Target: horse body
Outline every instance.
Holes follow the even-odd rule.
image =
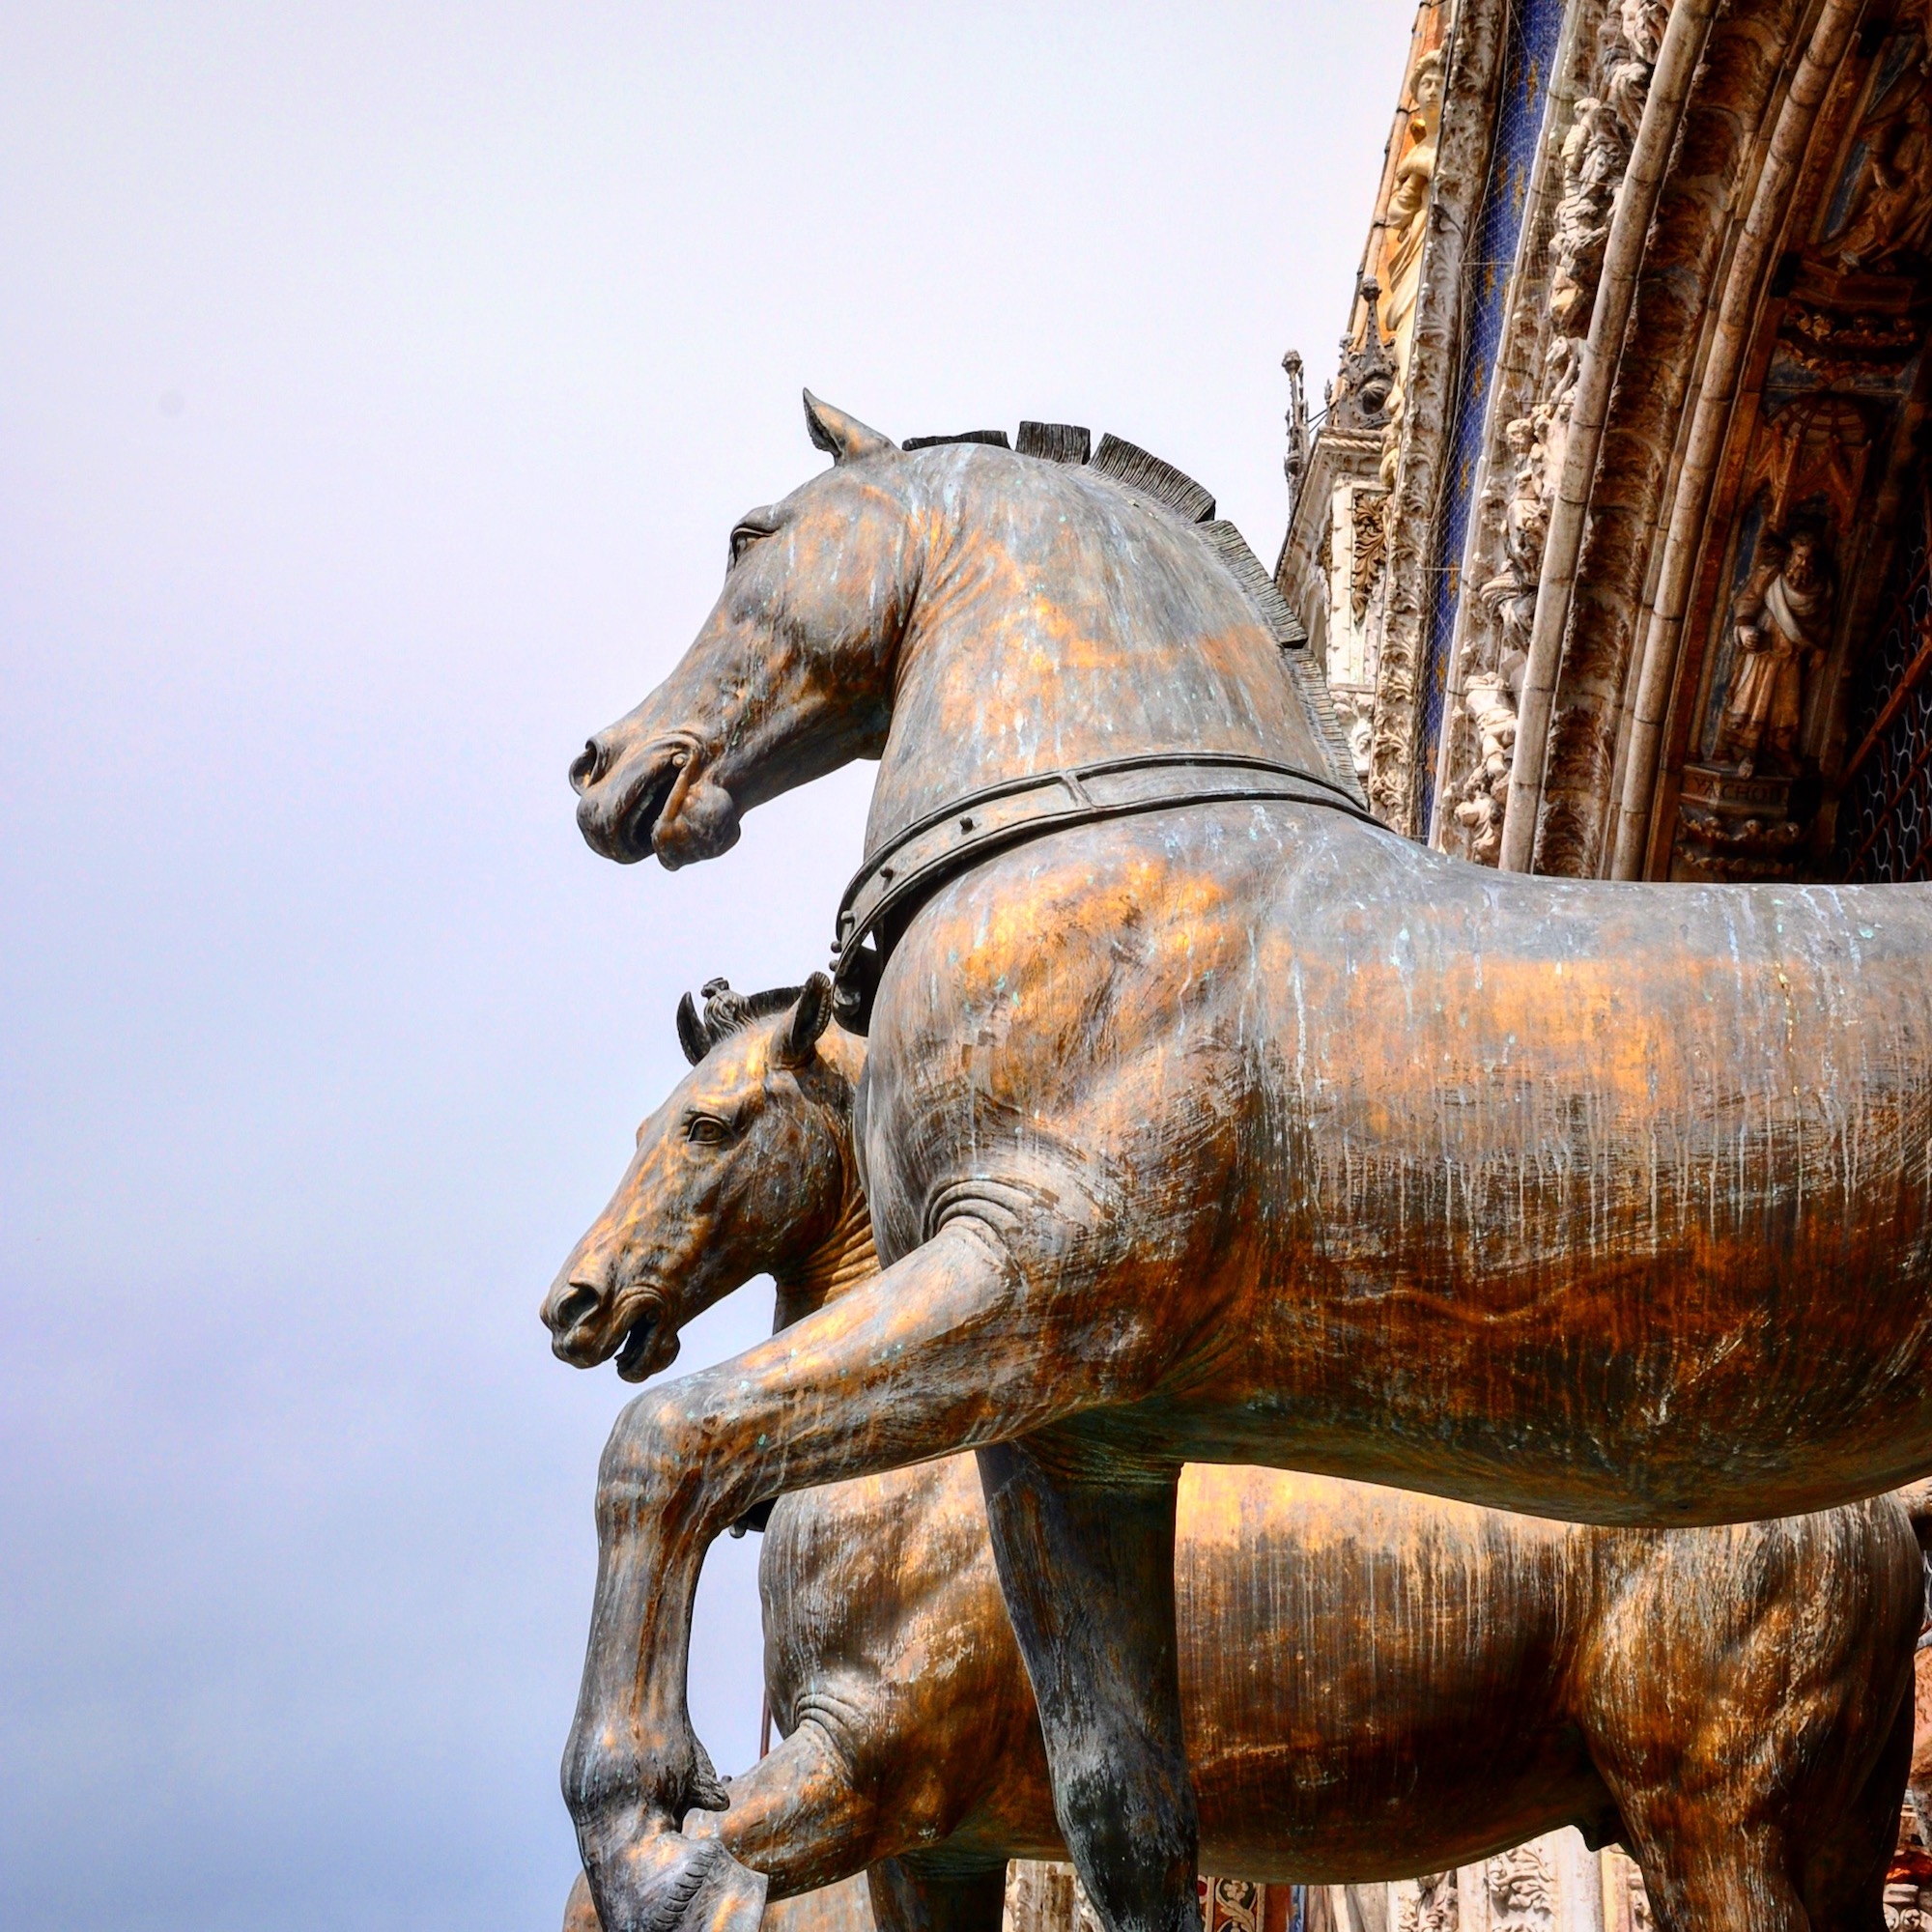
[[[1925,1220],[1932,1177],[1924,891],[1629,887],[1498,879],[1314,806],[1183,804],[1037,838],[976,864],[885,931],[860,1133],[884,1273],[738,1360],[645,1395],[617,1425],[600,1477],[600,1588],[564,1784],[610,1932],[728,1912],[740,1880],[674,1828],[706,1777],[682,1697],[691,1598],[704,1543],[770,1494],[978,1448],[1001,1585],[1038,1701],[1060,1824],[1094,1903],[1115,1932],[1190,1932],[1197,1820],[1181,1728],[1172,1602],[1176,1483],[1187,1457],[1301,1464],[1570,1516],[1657,1524],[1770,1515],[1855,1498],[1932,1467]],[[902,453],[877,433],[814,404],[808,415],[836,468],[741,526],[720,605],[676,671],[573,768],[584,836],[612,858],[682,864],[726,850],[742,810],[858,755],[883,754],[867,845],[875,858],[924,815],[993,781],[1131,753],[1250,753],[1315,769],[1320,753],[1256,608],[1212,550],[1133,482],[978,447]]]
[[[1452,863],[1308,808],[1254,804],[1061,833],[991,861],[936,895],[888,963],[873,1014],[874,1061],[924,1073],[867,1091],[867,1175],[888,1261],[925,1238],[935,1201],[954,1216],[983,1207],[1021,1256],[1041,1245],[1038,1321],[1054,1336],[1108,1319],[1129,1264],[1136,1328],[1109,1350],[1110,1386],[1068,1397],[1108,1453],[1277,1463],[1601,1521],[1690,1521],[1819,1507],[1922,1471],[1932,1439],[1927,1179],[1932,1144],[1932,900],[1893,889],[1548,886]],[[1020,1223],[1000,1203],[1021,1196],[1043,1205]]]
[[[1181,1478],[1175,1570],[1181,1710],[1208,1868],[1260,1880],[1357,1881],[1455,1867],[1566,1823],[1633,1847],[1667,1932],[1714,1920],[1750,1924],[1752,1897],[1797,1890],[1815,1927],[1868,1932],[1898,1808],[1912,1709],[1905,1691],[1921,1610],[1918,1495],[1728,1530],[1643,1531],[1574,1526],[1315,1476],[1250,1468],[1192,1467]],[[869,1869],[884,1932],[994,1932],[1007,1860],[1062,1849],[1035,1703],[1002,1601],[975,1461],[961,1456],[780,1497],[760,1555],[767,1697],[783,1741],[728,1788],[728,1809],[696,1821],[783,1899]],[[850,1093],[860,1055],[836,1030],[774,1081],[768,1044],[789,1021],[721,991],[713,1005],[735,1021],[687,1036],[700,1062],[680,1094],[709,1118],[758,1116],[718,1155],[679,1163],[680,1108],[654,1115],[612,1208],[586,1241],[628,1278],[641,1258],[705,1251],[658,1318],[659,1334],[762,1266],[778,1274],[781,1329],[859,1288],[877,1267],[851,1206]]]
[[[1207,1870],[1264,1881],[1361,1882],[1457,1867],[1565,1824],[1633,1848],[1665,1928],[1753,1923],[1752,1893],[1796,1889],[1819,1929],[1872,1923],[1910,1754],[1911,1662],[1920,1605],[1918,1546],[1893,1497],[1744,1529],[1652,1532],[1566,1525],[1332,1479],[1256,1469],[1191,1467],[1182,1479],[1177,1566],[1181,1698]],[[1003,1609],[973,1463],[960,1458],[784,1497],[773,1512],[761,1567],[769,1698],[785,1742],[739,1779],[715,1828],[738,1860],[771,1875],[775,1896],[896,1860],[931,1887],[975,1882],[1014,1857],[1063,1856],[1033,1698]],[[899,1932],[889,1885],[879,1917]]]

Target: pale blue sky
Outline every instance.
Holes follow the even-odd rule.
[[[554,1783],[589,1605],[592,1473],[621,1385],[554,1364],[534,1313],[550,1275],[621,1171],[633,1125],[681,1068],[670,1023],[677,992],[722,971],[745,987],[795,980],[822,958],[870,775],[853,771],[755,814],[725,862],[676,875],[599,862],[577,839],[563,769],[581,740],[643,696],[705,616],[735,515],[809,475],[802,383],[896,435],[1061,417],[1128,436],[1196,473],[1268,556],[1281,534],[1282,349],[1330,368],[1407,41],[1402,0],[1219,7],[99,5],[14,0],[0,44],[0,1920],[13,1932],[521,1931],[556,1924],[574,1850]],[[753,1541],[725,1546],[706,1576],[693,1703],[722,1769],[754,1751],[759,1680]],[[770,1321],[755,1290],[692,1335],[686,1366],[744,1345]]]

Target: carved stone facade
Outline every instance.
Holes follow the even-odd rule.
[[[1539,1837],[1469,1867],[1409,1879],[1364,1885],[1261,1884],[1241,1879],[1205,1878],[1200,1882],[1204,1932],[1654,1932],[1639,1868],[1619,1847],[1592,1853],[1574,1830]],[[1015,1861],[1009,1868],[1004,1932],[1099,1932],[1098,1923],[1070,1866]]]
[[[1427,382],[1417,394],[1407,376],[1418,338],[1430,342],[1432,309],[1427,279],[1437,180],[1443,169],[1448,6],[1426,0],[1417,13],[1403,91],[1385,156],[1382,183],[1334,376],[1325,386],[1322,409],[1311,420],[1300,407],[1301,357],[1293,350],[1284,363],[1290,374],[1290,524],[1276,570],[1277,582],[1309,633],[1311,648],[1323,667],[1360,775],[1373,787],[1377,692],[1385,684],[1384,644],[1390,630],[1391,559],[1404,546],[1397,485],[1412,414],[1427,426],[1441,413]],[[1451,128],[1449,159],[1453,171],[1457,148]],[[1404,662],[1400,636],[1394,675]]]
[[[1773,0],[1743,10],[1712,0],[1463,0],[1421,14],[1329,411],[1310,424],[1277,581],[1321,645],[1383,821],[1475,862],[1577,875],[1738,879],[1924,876],[1932,858],[1932,608],[1924,559],[1929,470],[1923,437],[1932,370],[1932,9],[1925,0]],[[1359,408],[1361,368],[1381,354],[1395,366],[1376,409]]]

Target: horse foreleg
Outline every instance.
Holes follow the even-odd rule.
[[[743,1776],[729,1781],[729,1808],[722,1813],[695,1812],[687,1821],[693,1840],[714,1835],[740,1864],[765,1876],[771,1901],[824,1888],[864,1871],[872,1856],[878,1806],[877,1797],[860,1789],[847,1758],[822,1726],[807,1721]],[[602,1932],[585,1876],[580,1875],[567,1906],[563,1932]]]
[[[1137,1485],[1094,1481],[1068,1471],[1055,1445],[1015,1441],[979,1451],[993,1548],[1010,1619],[1033,1684],[1052,1775],[1057,1821],[1090,1897],[1110,1932],[1200,1932],[1196,1889],[1197,1815],[1182,1731],[1175,1630],[1174,1553],[1179,1471],[1154,1472]]]
[[[715,1536],[754,1503],[781,1492],[891,1468],[1047,1424],[1094,1397],[1077,1363],[1058,1362],[1012,1314],[1017,1276],[999,1237],[964,1215],[870,1282],[735,1359],[640,1395],[621,1415],[603,1457],[598,1492],[599,1573],[582,1692],[563,1769],[563,1784],[605,1932],[655,1932],[687,1917],[749,1916],[749,1893],[725,1910],[708,1889],[726,1852],[721,1843],[695,1846],[675,1832],[686,1808],[724,1802],[691,1729],[684,1696],[691,1610],[703,1552]]]
[[[852,1760],[822,1725],[808,1719],[748,1773],[730,1780],[729,1808],[715,1819],[718,1837],[740,1862],[768,1876],[773,1899],[824,1888],[863,1871],[874,1856],[880,1822],[880,1794],[855,1778]],[[712,1820],[692,1818],[692,1830],[708,1829]]]

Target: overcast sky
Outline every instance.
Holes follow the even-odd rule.
[[[552,1273],[621,1172],[634,1124],[682,1069],[670,1022],[677,992],[722,971],[745,988],[796,980],[821,960],[858,838],[869,767],[764,809],[724,862],[676,874],[602,863],[578,840],[563,772],[575,748],[647,692],[706,615],[734,517],[810,475],[801,384],[895,435],[1064,418],[1133,439],[1200,477],[1267,557],[1280,540],[1284,348],[1330,369],[1407,43],[1407,0],[1068,6],[118,5],[12,0],[0,37],[0,1920],[13,1932],[528,1931],[556,1924],[575,1856],[555,1779],[590,1603],[594,1463],[622,1385],[554,1362],[534,1312]],[[724,1546],[708,1571],[693,1677],[698,1725],[724,1770],[754,1754],[759,1689],[754,1540]],[[750,1290],[693,1333],[685,1366],[745,1345],[770,1322],[769,1293]]]

